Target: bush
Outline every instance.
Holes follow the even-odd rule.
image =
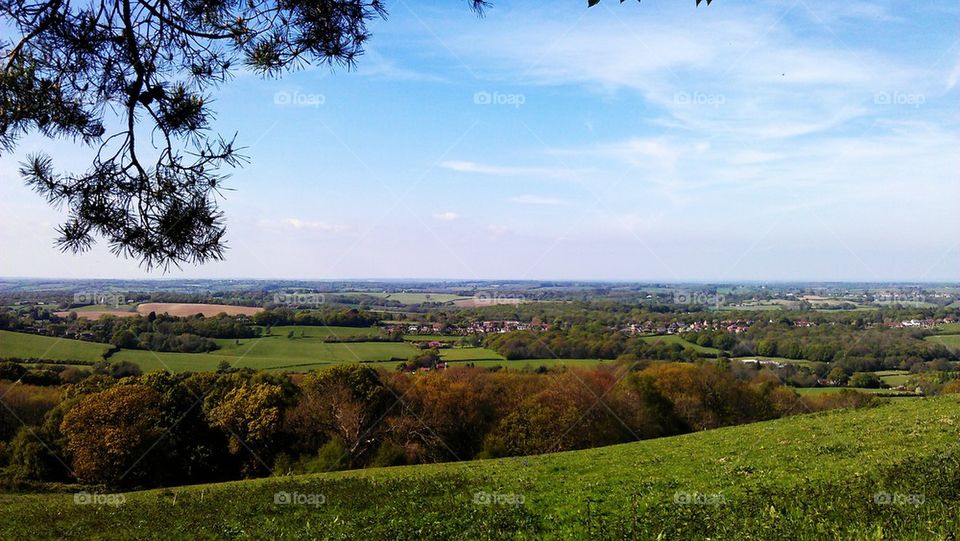
[[[869,372],[857,372],[850,377],[848,385],[851,387],[864,388],[880,388],[884,386],[883,382],[875,373]]]
[[[335,437],[321,447],[318,452],[316,457],[310,461],[307,468],[308,472],[312,472],[340,471],[348,468],[350,455],[343,441],[339,438]]]
[[[405,454],[403,448],[396,444],[390,441],[385,441],[377,451],[370,464],[371,467],[383,467],[396,466],[405,464]]]

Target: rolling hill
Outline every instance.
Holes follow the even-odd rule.
[[[0,495],[0,530],[4,537],[180,538],[293,539],[462,539],[617,538],[822,539],[826,538],[915,539],[946,538],[960,530],[960,403],[955,396],[893,402],[870,408],[816,414],[596,449],[530,457],[329,473],[137,492],[116,496],[106,504],[87,504],[90,494]]]

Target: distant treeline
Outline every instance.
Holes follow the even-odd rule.
[[[300,310],[296,311],[285,308],[268,309],[257,313],[252,316],[254,323],[261,326],[273,326],[294,325],[319,326],[369,327],[378,323],[380,319],[373,313],[357,309],[337,307],[325,307],[320,309],[310,310]]]
[[[621,331],[604,328],[596,324],[590,325],[575,325],[565,329],[555,328],[547,332],[529,331],[517,331],[486,335],[483,345],[496,351],[508,359],[579,358],[606,359],[614,359],[626,356],[635,359],[685,361],[691,361],[701,358],[715,358],[716,354],[698,351],[680,344],[660,341],[647,342],[638,336],[631,336]]]

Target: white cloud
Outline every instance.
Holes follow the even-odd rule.
[[[446,211],[448,212],[436,213],[431,216],[436,220],[445,221],[453,221],[459,219],[460,215],[454,212]]]
[[[268,229],[280,229],[309,231],[328,232],[342,232],[349,228],[344,225],[330,224],[326,222],[289,217],[290,218],[272,219],[261,219],[257,223],[261,228]]]
[[[526,194],[509,198],[509,202],[521,204],[550,206],[563,205],[567,204],[567,202],[558,198],[539,196],[530,194]]]
[[[531,177],[558,179],[575,179],[579,173],[570,169],[559,167],[519,166],[503,166],[484,164],[468,161],[445,161],[438,164],[443,168],[457,172],[472,173],[496,176]]]

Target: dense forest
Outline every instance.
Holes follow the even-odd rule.
[[[123,375],[94,374],[70,385],[47,387],[0,382],[7,406],[0,414],[0,463],[6,483],[76,481],[120,487],[162,486],[269,475],[532,454],[592,447],[744,423],[832,407],[858,405],[873,399],[856,393],[802,399],[769,374],[737,372],[712,364],[644,363],[640,365],[527,373],[463,368],[416,374],[379,371],[355,364],[302,375],[276,375],[249,370],[224,370],[216,373]]]

